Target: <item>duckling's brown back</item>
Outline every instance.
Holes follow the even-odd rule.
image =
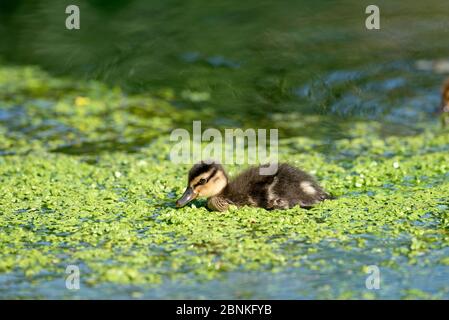
[[[316,182],[314,178],[305,172],[287,164],[279,164],[277,172],[272,175],[260,175],[260,167],[255,167],[248,169],[231,181],[225,192],[224,196],[232,201],[235,205],[240,206],[246,205],[260,207],[268,209],[284,209],[299,205],[303,207],[309,207],[316,203],[330,197],[324,191]]]
[[[264,207],[266,206],[266,190],[275,177],[274,175],[260,175],[259,168],[261,167],[251,167],[240,174],[229,183],[225,196],[232,201],[235,205],[240,206],[247,205],[251,206]]]
[[[277,175],[277,183],[273,186],[272,190],[275,196],[277,196],[281,199],[288,202],[288,208],[298,205],[302,207],[309,207],[323,200],[331,198],[319,185],[311,175],[297,168],[287,164],[282,164],[279,168]]]

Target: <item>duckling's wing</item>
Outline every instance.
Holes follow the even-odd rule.
[[[277,185],[274,188],[274,193],[277,194],[280,199],[287,200],[290,208],[291,207],[298,205],[304,208],[309,208],[321,201],[330,197],[319,185],[311,175],[295,167],[283,163],[279,168],[277,177],[278,181]]]
[[[247,205],[261,207],[266,207],[267,197],[267,189],[273,182],[275,178],[275,175],[261,175],[258,167],[252,167],[241,173],[231,181],[226,191],[226,197],[239,206]]]

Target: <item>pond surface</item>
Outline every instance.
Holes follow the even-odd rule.
[[[36,3],[19,0],[0,4],[0,168],[0,298],[250,298],[296,299],[315,298],[449,298],[449,197],[449,132],[441,128],[435,112],[439,105],[441,82],[449,75],[449,3],[435,0],[398,3],[377,0],[381,13],[381,30],[367,31],[365,25],[367,1],[245,1],[210,2],[89,0],[78,2],[81,12],[81,30],[65,30],[65,3],[47,0]],[[168,161],[170,132],[176,128],[192,128],[192,120],[201,120],[204,128],[279,128],[280,157],[313,173],[338,199],[309,210],[296,209],[274,213],[250,208],[221,215],[208,212],[200,201],[185,209],[175,210],[172,203],[184,186],[188,166],[176,166]],[[71,263],[81,268],[81,289],[73,292],[65,288],[65,267]],[[381,290],[366,289],[367,267],[377,265],[381,272]],[[237,166],[229,166],[231,176],[242,169]]]
[[[204,1],[188,4],[172,1],[150,3],[146,1],[94,0],[80,2],[82,25],[81,30],[71,31],[64,29],[65,5],[56,1],[42,1],[37,5],[18,0],[2,10],[0,54],[8,61],[39,65],[56,74],[69,75],[80,81],[95,79],[118,86],[127,91],[172,97],[183,116],[181,121],[187,128],[191,128],[191,120],[200,118],[205,124],[214,126],[269,127],[275,123],[285,136],[324,136],[338,137],[349,135],[347,122],[356,117],[381,120],[389,133],[414,133],[414,122],[434,110],[442,74],[434,71],[448,72],[447,51],[449,27],[444,14],[449,6],[442,1],[432,0],[424,5],[419,1],[391,4],[387,0],[376,3],[381,9],[381,30],[368,32],[365,27],[365,9],[369,1],[290,1],[280,4],[275,1],[229,1],[219,4]],[[322,124],[317,129],[316,122],[293,124],[285,120],[286,114],[300,116],[319,115]]]

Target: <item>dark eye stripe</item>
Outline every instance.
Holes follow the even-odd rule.
[[[206,182],[210,180],[211,178],[215,176],[218,170],[215,167],[212,172],[209,176],[209,177],[206,178]],[[198,182],[193,186],[195,187],[201,185],[201,184],[202,183]]]
[[[218,170],[215,168],[214,168],[211,174],[206,180],[208,181],[213,177],[215,176]]]

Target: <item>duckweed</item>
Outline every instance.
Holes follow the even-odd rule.
[[[331,272],[336,266],[358,278],[355,286],[335,292],[327,285],[317,288],[317,297],[374,299],[382,294],[364,289],[366,266],[374,264],[393,273],[417,266],[423,271],[429,266],[440,266],[447,276],[449,233],[449,134],[435,124],[413,136],[382,136],[377,122],[353,122],[352,138],[337,139],[322,153],[325,140],[298,137],[284,138],[280,141],[281,160],[289,162],[315,174],[319,182],[338,199],[324,202],[309,210],[298,208],[282,211],[269,211],[246,207],[221,213],[209,212],[200,200],[185,208],[175,209],[174,201],[184,188],[188,166],[173,165],[168,159],[170,149],[169,132],[176,124],[175,107],[168,98],[158,98],[148,95],[127,95],[118,88],[109,88],[98,82],[80,82],[52,77],[37,68],[2,66],[0,73],[0,274],[18,275],[35,287],[51,279],[64,279],[66,265],[80,265],[82,286],[97,288],[106,285],[157,288],[172,280],[178,283],[213,281],[237,274],[289,274],[297,272]],[[428,292],[406,286],[400,296],[406,298],[448,297],[448,286]],[[228,166],[232,175],[243,168]],[[258,297],[257,293],[243,293],[244,297]],[[130,297],[141,297],[141,293],[133,291]]]

